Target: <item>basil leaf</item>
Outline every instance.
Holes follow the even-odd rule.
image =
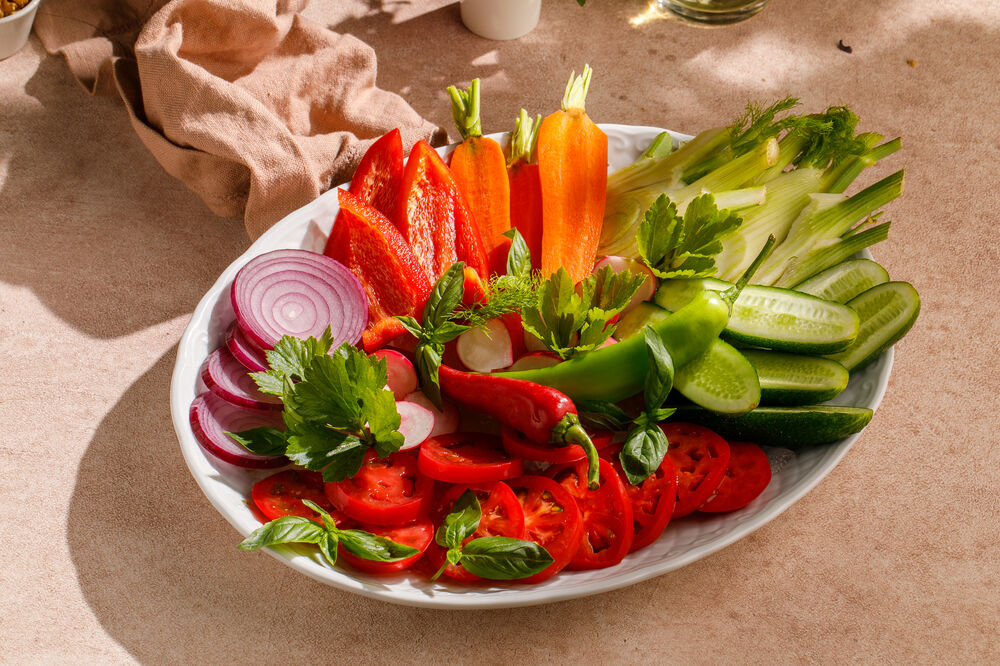
[[[399,561],[411,557],[419,552],[418,549],[395,542],[388,538],[357,529],[335,531],[341,545],[350,553],[363,559],[381,562],[390,562]]]
[[[425,395],[438,409],[442,409],[442,400],[439,379],[439,368],[442,362],[443,346],[431,343],[422,342],[417,344],[414,351],[417,372],[420,379],[421,390]]]
[[[437,543],[446,548],[459,548],[466,538],[473,535],[478,527],[482,516],[481,506],[474,491],[467,489],[455,502],[450,512],[444,519],[437,531],[435,537]]]
[[[614,403],[594,400],[579,400],[575,401],[578,410],[578,414],[581,424],[587,429],[606,430],[617,431],[626,429],[631,421],[627,413]]]
[[[277,455],[284,454],[287,444],[287,433],[276,428],[265,426],[246,430],[235,433],[226,431],[225,434],[251,452],[261,455]]]
[[[446,321],[432,330],[430,337],[434,343],[442,344],[447,343],[471,328],[469,326],[461,325],[451,321]]]
[[[619,457],[622,467],[630,484],[638,485],[651,475],[661,464],[668,451],[668,441],[664,433],[655,423],[651,423],[640,417],[641,423],[629,433],[621,451]]]
[[[336,530],[336,522],[328,512],[310,500],[302,499],[301,502],[306,506],[320,515],[323,524],[327,530]]]
[[[397,318],[406,330],[418,339],[421,339],[423,335],[423,328],[419,322],[415,318],[407,316],[398,316]]]
[[[648,324],[643,329],[644,340],[649,361],[644,391],[644,399],[646,411],[651,412],[658,409],[666,400],[673,386],[674,368],[672,358],[660,337]]]
[[[429,296],[424,309],[423,323],[425,327],[436,328],[447,321],[453,311],[460,303],[464,294],[464,262],[456,262],[437,280]]]
[[[338,558],[338,539],[337,534],[327,531],[317,544],[321,554],[328,564],[332,567],[336,565]]]
[[[511,244],[508,254],[506,265],[506,270],[508,275],[529,275],[531,271],[532,267],[530,251],[524,238],[516,228],[512,228],[502,234],[505,237],[511,239]]]
[[[323,537],[326,532],[322,526],[308,518],[297,516],[285,516],[267,523],[250,534],[237,547],[242,550],[255,550],[269,546],[290,543],[318,543]]]
[[[453,565],[457,565],[461,562],[462,556],[462,548],[450,548],[446,553],[446,559],[447,563]]]
[[[499,536],[477,538],[467,543],[462,549],[460,563],[469,572],[483,578],[495,580],[513,580],[529,577],[543,570],[552,564],[553,558],[545,548],[534,542]]]

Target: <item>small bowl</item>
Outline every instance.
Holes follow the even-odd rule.
[[[7,58],[20,50],[26,43],[30,34],[34,19],[41,0],[32,0],[27,5],[10,15],[0,19],[0,60]]]

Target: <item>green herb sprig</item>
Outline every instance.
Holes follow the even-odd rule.
[[[639,225],[636,238],[639,254],[646,264],[660,279],[679,278],[707,277],[715,274],[715,257],[722,249],[721,239],[736,231],[743,222],[737,214],[727,209],[719,210],[712,194],[702,194],[691,200],[682,216],[678,214],[677,207],[666,195],[660,195],[648,209]]]

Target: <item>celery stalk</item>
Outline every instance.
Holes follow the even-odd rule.
[[[886,222],[862,231],[854,230],[844,237],[826,246],[815,249],[802,258],[796,258],[790,262],[781,276],[773,285],[779,287],[791,287],[849,258],[858,252],[888,237],[890,222]]]
[[[670,194],[672,200],[679,205],[704,192],[716,192],[741,188],[755,179],[761,172],[774,165],[778,157],[779,149],[777,140],[770,138],[751,151],[731,160],[690,184],[680,188]]]
[[[824,176],[823,190],[830,192],[843,192],[860,174],[866,168],[875,164],[880,160],[897,151],[901,148],[901,140],[897,138],[873,148],[864,154],[845,161],[840,165],[830,168]]]
[[[715,151],[729,139],[728,128],[716,128],[701,133],[682,145],[676,150],[662,157],[640,157],[636,162],[613,173],[608,178],[609,197],[612,193],[621,193],[655,185],[661,187],[661,192],[679,182],[681,174],[688,165],[696,162]]]

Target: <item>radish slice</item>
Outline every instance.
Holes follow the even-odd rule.
[[[510,371],[535,370],[556,365],[562,361],[556,353],[545,351],[547,352],[535,352],[524,355],[511,365],[508,369]]]
[[[601,258],[595,265],[593,271],[595,273],[605,266],[610,266],[615,274],[627,270],[638,275],[644,275],[645,279],[622,312],[626,312],[642,302],[651,300],[655,294],[657,282],[655,276],[649,268],[641,261],[620,256],[612,255]]]
[[[420,405],[430,411],[434,418],[433,427],[429,436],[435,436],[454,433],[458,430],[460,419],[460,412],[454,404],[446,400],[442,400],[442,410],[438,410],[422,392],[416,391],[406,396],[406,401]]]
[[[431,435],[435,422],[435,418],[431,410],[419,404],[404,400],[396,401],[396,406],[401,418],[401,424],[399,430],[404,435],[404,443],[399,450],[404,450],[417,447]]]
[[[248,373],[247,368],[232,355],[226,347],[220,347],[211,353],[203,365],[201,376],[206,386],[218,396],[235,405],[246,408],[262,410],[281,410],[283,405],[280,398],[260,392],[255,383]]]
[[[456,343],[457,353],[462,362],[472,371],[486,373],[509,366],[513,361],[513,356],[510,335],[506,326],[500,319],[494,319],[486,322],[486,330],[476,327],[470,329],[459,336]]]
[[[602,343],[598,348],[602,348],[610,346],[618,343],[619,341],[612,337],[610,337]]]
[[[231,288],[231,297],[238,324],[249,340],[264,349],[271,349],[285,334],[300,338],[320,336],[330,326],[335,349],[344,343],[356,344],[368,322],[368,300],[358,278],[342,264],[324,255],[304,250],[289,249],[272,251],[254,258],[237,273]]]
[[[525,348],[529,352],[546,352],[547,349],[541,340],[527,330],[524,330],[524,336],[523,334]]]
[[[234,323],[227,336],[226,346],[236,360],[249,370],[255,372],[264,371],[269,368],[266,358],[265,353],[250,342],[242,331],[239,326]]]
[[[404,400],[406,396],[416,390],[418,385],[417,374],[412,363],[401,353],[393,350],[383,349],[375,352],[371,355],[387,362],[387,386],[394,394],[395,399],[399,401]]]
[[[268,426],[284,429],[284,425],[279,415],[273,412],[243,409],[224,400],[212,392],[205,392],[196,397],[190,407],[189,416],[192,429],[199,442],[206,451],[225,462],[245,468],[262,469],[279,467],[289,464],[289,460],[284,456],[265,456],[252,453],[226,435],[225,431],[236,432],[259,427]]]

